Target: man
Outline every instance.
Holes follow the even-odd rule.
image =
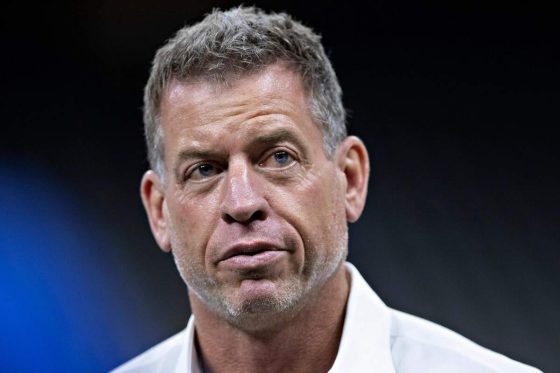
[[[145,93],[145,129],[151,168],[142,179],[141,194],[155,239],[162,250],[173,253],[180,274],[187,285],[193,314],[186,329],[117,369],[116,371],[181,372],[532,372],[536,370],[485,349],[444,328],[386,307],[351,264],[345,263],[348,242],[347,223],[358,219],[363,209],[367,191],[369,164],[366,148],[358,138],[346,135],[345,118],[338,81],[316,34],[284,14],[266,14],[254,8],[236,8],[226,12],[215,11],[198,24],[184,28],[157,52]]]

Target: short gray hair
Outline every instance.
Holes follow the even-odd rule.
[[[225,83],[229,79],[234,79],[253,72],[257,72],[277,62],[283,62],[300,74],[309,97],[310,113],[322,132],[325,155],[331,158],[338,144],[346,137],[345,111],[342,102],[342,92],[333,68],[320,42],[320,36],[285,13],[267,13],[255,7],[238,7],[225,11],[215,10],[198,23],[181,29],[162,47],[156,53],[144,94],[144,113],[145,135],[150,167],[164,178],[164,163],[163,134],[159,121],[161,99],[171,81],[204,80],[211,82]]]

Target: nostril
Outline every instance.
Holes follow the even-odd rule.
[[[236,223],[245,224],[249,224],[254,221],[263,220],[267,219],[266,218],[266,214],[265,212],[261,210],[257,210],[252,213],[252,214],[248,216],[244,216],[240,215],[233,216],[230,214],[224,214],[223,217],[224,221],[228,224]]]
[[[255,211],[251,217],[251,221],[258,220],[265,220],[266,217],[264,211],[258,210],[259,211]]]
[[[231,224],[235,222],[236,222],[236,218],[235,220],[231,215],[227,214],[225,214],[223,215],[223,219],[227,224]]]

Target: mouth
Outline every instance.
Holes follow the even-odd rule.
[[[252,242],[250,243],[236,244],[225,251],[218,263],[223,269],[238,270],[250,270],[270,265],[279,260],[284,256],[288,254],[288,252],[271,243],[265,242]]]

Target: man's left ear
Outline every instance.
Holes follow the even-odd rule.
[[[346,218],[350,222],[354,222],[358,220],[364,208],[367,194],[370,168],[368,153],[364,143],[357,137],[353,136],[349,136],[340,144],[337,150],[337,162],[340,169],[344,174],[346,182],[345,197]]]

